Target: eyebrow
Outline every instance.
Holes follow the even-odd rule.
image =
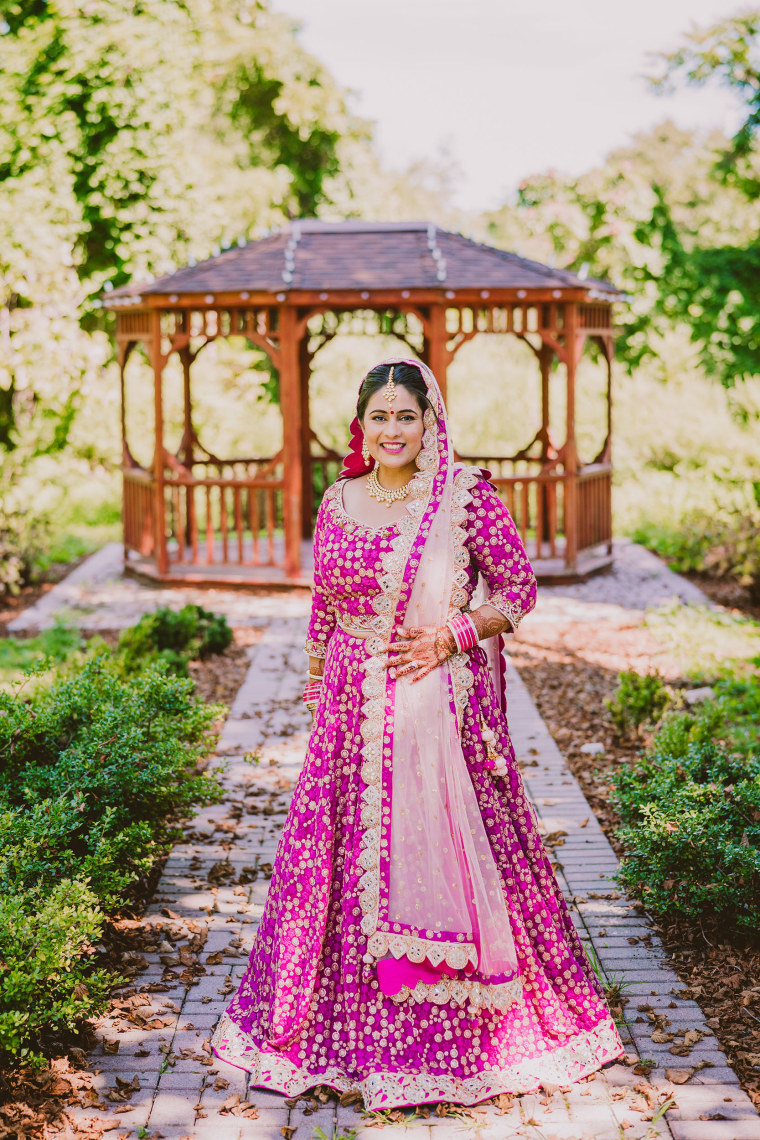
[[[403,414],[414,413],[420,409],[408,408],[397,409],[397,414]],[[381,408],[377,408],[372,410],[369,414],[383,413],[384,414],[390,414],[388,409]]]

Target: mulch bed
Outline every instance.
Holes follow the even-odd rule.
[[[708,596],[712,602],[743,614],[756,620],[760,620],[760,601],[752,595],[749,589],[730,579],[717,579],[702,573],[693,572],[681,575],[694,583]]]
[[[670,681],[679,682],[646,628],[569,623],[528,626],[509,642],[510,655],[548,727],[571,768],[617,855],[624,853],[614,831],[619,822],[609,802],[606,775],[624,763],[633,759],[646,740],[620,741],[603,704],[616,688],[618,673],[625,669],[649,670],[654,659]],[[727,939],[725,928],[647,916],[661,939],[674,969],[685,985],[684,996],[698,1000],[709,1025],[727,1055],[742,1084],[760,1111],[760,947]],[[590,756],[580,751],[582,744],[602,742],[605,754]],[[685,1057],[677,1066],[688,1065]]]

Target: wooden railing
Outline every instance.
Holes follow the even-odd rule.
[[[165,480],[165,502],[169,562],[197,565],[281,566],[285,564],[282,542],[275,542],[283,527],[283,488],[282,465],[279,456],[265,459],[200,460],[192,463],[192,472],[174,463]]]
[[[127,550],[133,550],[142,555],[150,557],[155,554],[155,531],[154,512],[155,500],[154,482],[152,472],[136,467],[123,467],[123,511],[124,545]]]
[[[578,551],[604,544],[609,547],[612,541],[611,510],[612,465],[599,463],[586,466],[577,475],[578,511]]]
[[[522,459],[516,460],[508,457],[469,456],[460,458],[466,463],[488,469],[491,479],[510,512],[530,558],[535,559],[562,557],[567,567],[574,563],[578,552],[604,544],[611,545],[611,465],[599,463],[584,467],[575,475],[569,475],[560,467],[540,469],[540,460]]]

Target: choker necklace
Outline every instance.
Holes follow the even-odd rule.
[[[409,490],[409,483],[395,489],[385,489],[379,482],[375,468],[374,467],[367,477],[367,489],[371,497],[390,508],[393,503],[404,499],[408,496]]]

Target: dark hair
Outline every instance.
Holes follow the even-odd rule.
[[[403,363],[393,364],[394,370],[394,383],[403,386],[411,391],[416,398],[422,414],[432,406],[427,396],[427,391],[424,379],[420,371],[417,367]],[[382,364],[374,367],[366,376],[360,388],[356,409],[359,422],[363,421],[370,398],[377,392],[383,389],[388,381],[391,364]]]

